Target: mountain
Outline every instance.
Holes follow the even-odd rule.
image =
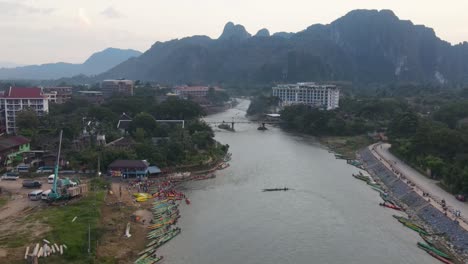
[[[142,53],[138,51],[129,49],[127,50],[111,48],[108,48],[104,50],[93,54],[82,64],[78,64],[64,63],[64,62],[36,65],[25,66],[13,68],[4,68],[0,69],[0,79],[32,79],[37,80],[52,79],[56,79],[64,77],[70,77],[81,74],[88,75],[96,75],[102,73],[123,62],[133,57],[138,57]]]
[[[329,81],[336,80],[363,83],[412,82],[456,83],[468,83],[468,43],[453,45],[438,38],[433,29],[420,25],[414,25],[411,21],[401,20],[390,10],[355,10],[327,25],[315,24],[300,32],[294,33],[281,32],[270,35],[263,31],[252,37],[243,26],[228,22],[218,40],[203,36],[196,36],[156,43],[141,56],[127,60],[97,77],[97,79],[127,77],[125,78],[173,83],[218,83],[222,82],[259,83],[309,81]]]
[[[24,66],[13,62],[5,61],[0,61],[0,69],[3,68],[12,68],[22,66]]]
[[[260,30],[255,34],[255,37],[269,37],[270,35],[270,33],[268,29],[264,28]]]

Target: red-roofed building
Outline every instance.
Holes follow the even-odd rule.
[[[12,134],[16,132],[16,116],[18,112],[26,108],[34,110],[38,116],[42,115],[46,112],[48,112],[48,97],[43,93],[42,88],[36,87],[32,87],[28,88],[24,87],[9,87],[0,97],[0,103],[1,115],[5,124],[6,131],[8,134]]]
[[[176,86],[174,89],[175,94],[179,95],[179,96],[187,98],[190,97],[206,97],[210,88],[212,88],[216,91],[221,91],[223,90],[218,87],[198,86],[189,86],[183,85],[185,86]]]

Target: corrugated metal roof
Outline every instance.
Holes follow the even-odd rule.
[[[27,138],[22,136],[12,136],[10,137],[0,138],[0,151],[2,151],[10,149],[14,147],[18,147],[25,144],[29,143],[31,141]]]
[[[45,97],[42,92],[42,89],[37,87],[9,87],[5,92],[3,96],[5,98],[45,98]]]
[[[115,168],[147,168],[149,164],[148,163],[142,160],[117,160],[113,162],[108,166],[110,169]]]

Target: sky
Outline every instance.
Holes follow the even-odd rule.
[[[62,61],[76,63],[81,63],[93,53],[111,47],[145,51],[158,41],[163,41],[195,35],[205,35],[216,39],[222,32],[224,25],[229,21],[244,25],[252,35],[262,28],[267,28],[272,33],[281,31],[294,32],[300,31],[313,24],[327,24],[355,9],[392,9],[400,19],[410,20],[416,24],[423,24],[434,29],[439,37],[454,44],[468,40],[468,0],[446,0],[442,1],[424,0],[286,0],[108,0],[0,0],[0,63],[38,64]]]

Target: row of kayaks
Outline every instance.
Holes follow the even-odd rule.
[[[157,249],[168,242],[181,233],[181,229],[174,226],[179,218],[180,216],[178,206],[174,200],[167,197],[163,200],[157,200],[152,204],[153,222],[148,228],[150,230],[147,236],[150,242],[146,245],[145,249],[139,252],[139,258],[133,263],[138,264],[152,264],[157,263],[163,259],[162,255],[157,257],[156,253]]]
[[[419,234],[426,243],[417,242],[417,247],[427,252],[428,254],[442,262],[443,263],[450,264],[454,263],[451,260],[451,256],[439,249],[434,245],[434,240],[430,236],[429,232],[422,226],[415,223],[408,218],[401,216],[393,215],[398,221],[408,228],[413,230]]]
[[[402,216],[394,215],[392,216],[405,226],[410,229],[418,233],[423,239],[426,243],[417,242],[418,248],[425,250],[428,254],[442,262],[448,264],[452,264],[451,257],[446,253],[439,249],[435,246],[430,234],[423,226],[417,224],[413,221],[408,218]],[[402,207],[398,206],[398,204],[389,197],[388,193],[385,192],[380,184],[376,183],[369,175],[359,172],[359,174],[353,174],[352,176],[367,183],[373,190],[377,191],[384,202],[379,204],[382,206],[393,209],[399,211],[405,211]]]

